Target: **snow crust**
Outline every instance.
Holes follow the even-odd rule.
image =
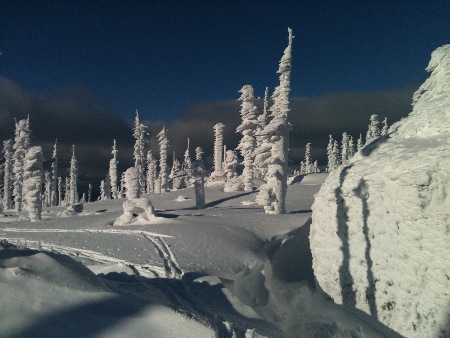
[[[313,212],[310,239],[314,272],[318,285],[337,303],[360,309],[404,336],[413,337],[448,337],[450,333],[450,239],[450,61],[450,44],[434,50],[428,69],[432,74],[414,95],[412,114],[390,127],[389,135],[378,137],[368,144],[346,165],[342,166],[331,173],[317,195],[312,208]]]

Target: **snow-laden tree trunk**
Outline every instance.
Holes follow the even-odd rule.
[[[30,220],[33,222],[41,220],[42,206],[42,192],[43,160],[42,149],[40,146],[36,146],[29,149],[26,154],[24,161],[24,196],[27,202],[26,207]]]
[[[327,146],[327,172],[331,172],[332,171],[334,167],[333,150],[333,143],[334,141],[332,135],[329,135],[329,142]]]
[[[62,195],[63,197],[63,189],[62,178],[60,177],[58,177],[58,206],[62,206],[63,200]]]
[[[118,181],[117,174],[117,166],[118,162],[117,159],[117,155],[118,151],[116,145],[116,140],[114,139],[111,153],[114,157],[110,160],[109,169],[109,173],[111,190],[111,194],[113,199],[118,199],[118,190],[117,185]]]
[[[51,197],[52,181],[50,172],[46,171],[45,170],[44,179],[44,199],[43,204],[46,208],[47,207],[51,206]]]
[[[215,134],[214,149],[214,170],[217,171],[221,171],[222,169],[223,147],[223,134],[224,124],[220,123],[218,123],[213,127],[214,129]]]
[[[189,137],[187,143],[187,148],[184,154],[184,158],[183,167],[184,171],[189,175],[190,175],[191,167],[192,167],[192,163],[190,155],[190,146]]]
[[[126,192],[125,193],[127,199],[130,200],[134,198],[139,198],[140,196],[138,185],[138,172],[135,167],[131,167],[126,170],[126,171],[124,175],[124,184]]]
[[[73,144],[73,148],[72,157],[70,163],[69,184],[69,195],[67,201],[70,205],[77,203],[78,203],[78,192],[77,188],[78,170],[78,161],[76,160],[75,153],[75,147]],[[67,191],[66,194],[67,196]]]
[[[92,186],[90,183],[88,186],[88,189],[87,202],[91,202],[92,200]]]
[[[54,145],[54,149],[52,155],[53,163],[52,161],[51,168],[51,189],[50,202],[51,206],[56,206],[59,204],[58,199],[57,191],[58,187],[58,168],[57,147],[57,140],[56,140]]]
[[[101,180],[99,190],[100,188],[100,194],[98,200],[105,200],[107,199],[105,191],[105,180]]]
[[[7,140],[3,142],[4,169],[4,174],[3,197],[3,208],[7,210],[12,209],[12,199],[11,201],[13,170],[12,172],[13,164],[13,155],[12,140]]]
[[[240,91],[242,94],[238,101],[241,101],[241,117],[242,121],[235,131],[242,134],[242,138],[237,148],[241,153],[244,158],[244,168],[243,173],[244,191],[253,191],[254,183],[253,184],[254,172],[254,152],[256,145],[255,132],[258,125],[257,114],[257,109],[254,103],[254,91],[252,85],[244,85]]]
[[[273,102],[271,109],[272,119],[264,130],[264,137],[270,141],[271,145],[271,156],[265,161],[268,164],[267,183],[260,188],[260,192],[257,197],[257,202],[264,206],[265,212],[269,214],[281,214],[286,212],[285,207],[285,202],[287,190],[288,161],[289,139],[289,126],[288,122],[289,100],[292,53],[292,31],[289,27],[289,42],[281,59],[278,71],[280,75],[280,84],[275,90],[272,96]]]
[[[13,193],[14,197],[15,209],[18,213],[22,210],[23,196],[24,165],[25,155],[29,147],[30,134],[29,125],[29,120],[25,120],[21,120],[15,124],[15,138],[13,147],[14,151],[13,158],[13,180]]]
[[[349,154],[348,143],[349,145],[349,138],[347,133],[345,131],[342,136],[341,151],[341,160],[342,164],[347,164],[350,157]]]
[[[350,159],[354,156],[355,152],[355,147],[354,143],[353,138],[352,136],[349,136],[348,145],[348,159]]]
[[[236,167],[237,169],[238,162],[238,158],[236,152],[232,150],[228,150],[226,153],[225,160],[225,169],[226,175],[228,180],[232,178],[237,176]]]
[[[313,163],[311,155],[311,143],[307,143],[305,148],[305,152],[304,165],[304,173],[306,174],[310,174],[312,171],[312,165]]]
[[[164,126],[160,133],[157,136],[159,144],[160,150],[160,173],[161,191],[167,191],[168,187],[168,179],[167,156],[167,149],[169,145],[169,142],[167,136],[167,130],[165,126]]]

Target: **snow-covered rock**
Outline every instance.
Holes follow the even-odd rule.
[[[314,272],[318,285],[337,303],[359,308],[401,334],[410,337],[448,337],[450,333],[450,196],[450,45],[446,45],[434,51],[427,70],[433,73],[413,96],[413,110],[409,116],[391,127],[388,135],[376,138],[362,149],[348,164],[332,171],[317,195],[312,208],[313,213],[310,239]]]

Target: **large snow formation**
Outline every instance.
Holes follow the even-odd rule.
[[[450,169],[450,45],[445,45],[434,51],[427,70],[432,74],[413,96],[413,110],[409,116],[392,126],[388,135],[377,138],[363,148],[348,164],[333,171],[329,176],[317,195],[312,208],[313,216],[310,237],[314,273],[319,286],[336,302],[363,310],[403,335],[421,337],[449,336],[450,332]]]

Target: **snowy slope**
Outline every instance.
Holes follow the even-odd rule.
[[[66,217],[57,217],[62,208],[47,208],[42,221],[33,223],[19,219],[11,212],[0,220],[0,237],[14,244],[71,256],[94,272],[97,276],[69,260],[41,253],[21,256],[18,251],[8,252],[0,267],[8,265],[8,269],[0,269],[3,274],[11,270],[20,271],[22,266],[34,266],[32,274],[16,274],[0,281],[2,287],[0,326],[0,336],[36,336],[34,332],[44,335],[53,326],[52,336],[139,337],[145,336],[166,337],[208,337],[212,334],[218,337],[308,337],[316,335],[323,337],[379,337],[396,335],[372,320],[350,313],[326,299],[315,290],[308,240],[313,195],[318,191],[326,176],[320,173],[292,180],[287,197],[288,214],[267,216],[254,201],[256,193],[224,193],[217,186],[206,188],[206,209],[196,211],[193,189],[150,195],[159,217],[150,224],[123,226],[110,226],[121,213],[123,200],[86,203],[84,212]],[[45,262],[33,257],[45,257]]]
[[[430,77],[414,95],[412,114],[391,127],[389,135],[377,139],[368,145],[348,164],[332,172],[320,190],[313,205],[313,214],[310,236],[314,273],[321,288],[338,303],[360,309],[407,337],[444,337],[450,335],[450,216],[450,44],[433,51],[428,70],[432,72]]]

